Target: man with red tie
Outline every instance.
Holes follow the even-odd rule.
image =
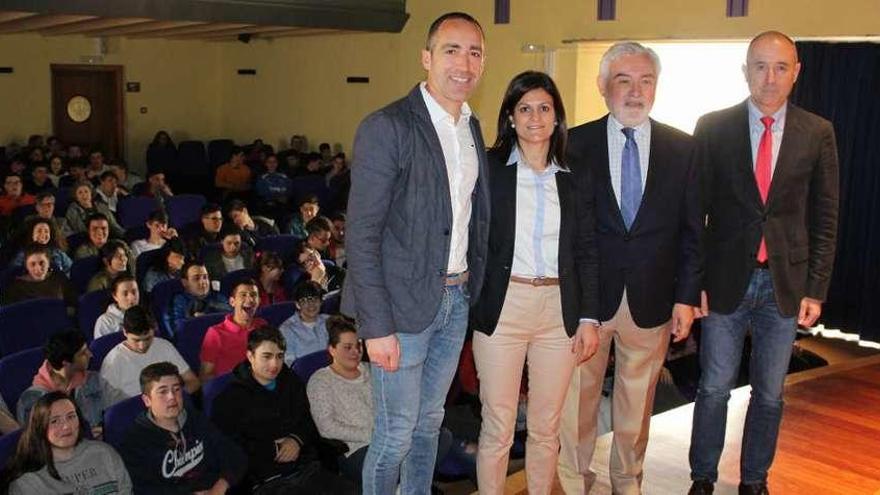
[[[767,475],[774,456],[783,406],[783,387],[797,325],[812,326],[817,320],[830,283],[836,241],[838,206],[838,165],[834,132],[831,123],[787,102],[800,69],[795,44],[787,35],[772,31],[757,35],[750,43],[744,70],[751,97],[739,105],[702,116],[695,129],[695,163],[700,177],[705,215],[703,305],[708,314],[704,319],[700,354],[701,376],[695,407],[690,452],[692,485],[689,494],[710,494],[718,475],[718,463],[724,444],[728,398],[737,376],[746,333],[751,335],[751,358],[749,377],[752,390],[742,440],[740,494],[768,494]]]

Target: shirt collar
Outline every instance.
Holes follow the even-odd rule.
[[[610,129],[617,133],[621,133],[621,131],[625,126],[618,121],[613,115],[614,114],[609,114],[608,119],[608,125]],[[635,133],[645,135],[650,131],[650,119],[646,119],[646,120],[637,126],[634,126]]]
[[[516,144],[512,149],[505,166],[515,165],[522,160],[519,148]],[[544,172],[544,174],[554,174],[557,172],[570,172],[570,170],[559,165],[555,158],[552,158],[548,168]]]
[[[432,124],[436,124],[444,119],[448,119],[451,122],[455,122],[454,118],[441,106],[427,90],[427,84],[423,81],[420,85],[420,89],[428,110]],[[461,109],[460,116],[467,123],[472,113],[471,109],[467,102],[463,102]]]
[[[750,98],[748,98],[747,103],[750,127],[756,127],[763,130],[764,126],[760,119],[764,116]],[[785,120],[787,112],[787,101],[773,114],[770,116],[775,120],[770,129],[778,131],[784,128]]]

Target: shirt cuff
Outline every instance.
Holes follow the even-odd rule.
[[[578,323],[590,323],[599,326],[600,324],[598,320],[590,318],[580,318]]]

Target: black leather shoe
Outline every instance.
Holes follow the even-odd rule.
[[[760,483],[752,484],[740,484],[738,491],[739,495],[769,495],[769,491],[765,482]]]
[[[714,485],[712,482],[705,480],[694,480],[688,492],[688,495],[711,495],[714,490]]]

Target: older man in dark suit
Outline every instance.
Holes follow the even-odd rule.
[[[392,494],[400,479],[400,493],[429,493],[445,397],[454,374],[467,326],[469,298],[477,295],[482,283],[487,248],[489,201],[485,151],[479,124],[466,102],[476,87],[483,70],[483,32],[477,21],[465,13],[452,13],[439,17],[431,26],[421,60],[428,78],[402,99],[368,116],[360,125],[355,140],[347,228],[348,276],[343,289],[343,311],[356,316],[372,363],[371,376],[375,408],[375,428],[363,471],[364,494]]]
[[[690,452],[692,494],[712,493],[724,441],[728,400],[738,372],[745,335],[750,333],[752,350],[749,377],[752,389],[742,441],[739,494],[767,494],[767,475],[774,456],[783,406],[783,387],[797,325],[811,326],[816,322],[829,286],[836,242],[838,206],[838,165],[834,132],[831,123],[786,102],[800,69],[794,41],[780,32],[765,32],[751,40],[744,69],[751,97],[739,105],[703,116],[696,126],[695,162],[701,176],[705,215],[705,292],[709,313],[704,321],[700,353],[701,377],[696,401]]]
[[[656,385],[672,335],[676,342],[687,337],[700,301],[700,261],[698,252],[701,223],[696,175],[691,164],[692,140],[688,135],[649,118],[660,69],[659,57],[651,50],[637,43],[624,42],[613,45],[602,58],[598,86],[611,114],[571,130],[568,144],[571,167],[586,167],[593,176],[596,189],[597,240],[599,253],[600,343],[598,354],[582,365],[572,380],[563,417],[559,476],[567,495],[588,493],[596,477],[589,469],[596,441],[598,408],[612,340],[615,346],[615,374],[612,415],[614,433],[610,463],[611,482],[615,494],[640,494],[642,470]]]

